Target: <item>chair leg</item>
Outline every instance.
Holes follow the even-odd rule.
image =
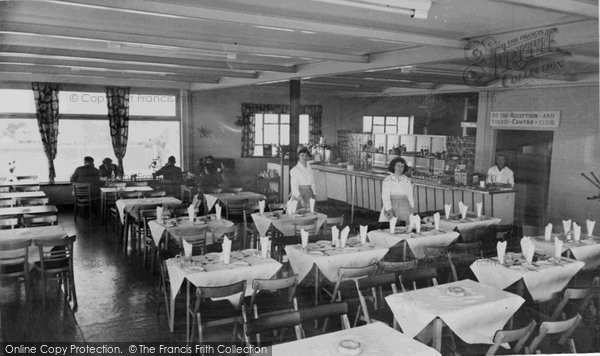
[[[42,271],[42,288],[43,304],[43,308],[45,311],[46,307],[46,277],[44,273]]]

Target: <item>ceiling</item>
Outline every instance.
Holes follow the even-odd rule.
[[[533,83],[537,84],[598,82],[598,1],[588,0],[433,0],[426,20],[381,10],[369,10],[314,0],[182,0],[161,1],[141,0],[46,0],[42,1],[0,1],[0,77],[3,82],[53,81],[62,83],[204,90],[252,85],[283,86],[291,79],[301,79],[304,89],[344,95],[389,95],[427,91],[462,91],[476,87],[507,87]],[[479,53],[484,53],[477,68],[473,56]],[[511,39],[517,39],[517,46],[510,45]],[[498,56],[490,56],[492,49]]]

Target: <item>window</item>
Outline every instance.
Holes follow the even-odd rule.
[[[101,92],[83,92],[61,91],[59,95],[60,118],[56,157],[54,161],[57,182],[68,181],[75,168],[83,164],[83,156],[93,156],[97,167],[105,157],[110,157],[116,163],[107,115],[106,94]],[[128,146],[124,160],[125,174],[149,175],[153,172],[149,166],[152,159],[157,158],[160,165],[164,165],[171,154],[180,162],[180,123],[177,116],[175,95],[157,95],[131,94]],[[3,161],[16,160],[15,173],[19,175],[38,175],[43,182],[48,176],[48,166],[35,117],[35,108],[32,90],[0,89],[0,150]],[[0,161],[0,176],[8,176],[8,164]]]
[[[363,116],[363,133],[374,133],[397,134],[413,134],[414,116],[407,117],[393,116]]]
[[[277,146],[285,145],[289,145],[290,135],[290,118],[289,114],[254,114],[255,121],[254,154],[255,157],[270,156],[277,156]],[[299,144],[309,144],[309,125],[310,119],[308,115],[300,115],[299,120]]]

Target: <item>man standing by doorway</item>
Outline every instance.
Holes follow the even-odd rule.
[[[506,156],[502,154],[498,154],[496,157],[496,164],[488,169],[486,183],[498,187],[503,187],[514,188],[514,174],[512,170],[506,166]]]

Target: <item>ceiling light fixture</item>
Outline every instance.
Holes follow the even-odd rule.
[[[383,11],[401,14],[420,19],[426,19],[432,2],[428,0],[313,0],[317,1],[334,4],[348,6],[363,8],[372,10]]]
[[[270,26],[256,25],[255,28],[272,30],[288,32],[295,32],[295,30],[286,28],[274,27]]]

